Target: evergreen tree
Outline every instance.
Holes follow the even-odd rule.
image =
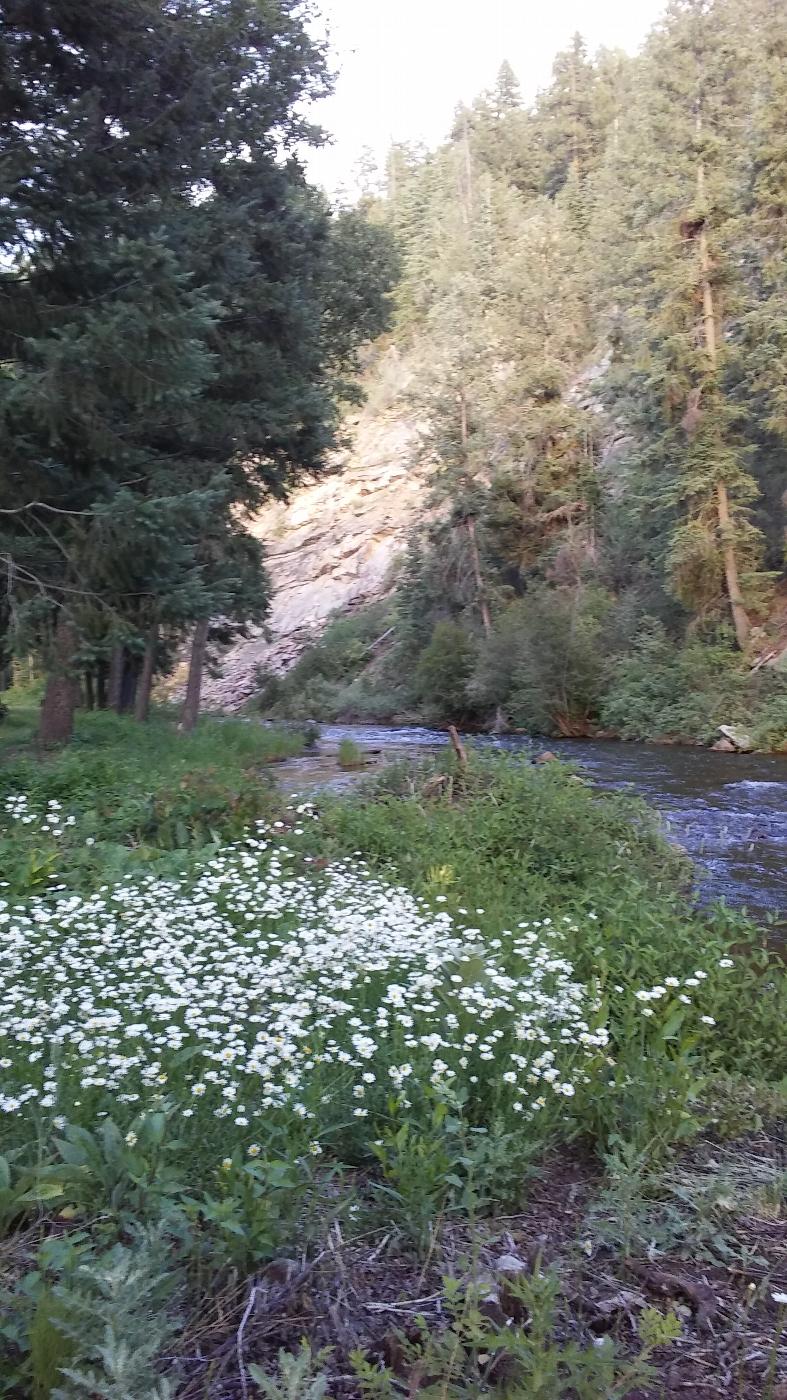
[[[191,0],[111,0],[102,7],[80,0],[66,7],[10,0],[0,38],[0,165],[7,194],[0,215],[4,263],[0,278],[0,441],[3,451],[3,546],[19,612],[29,613],[29,631],[53,659],[57,704],[43,706],[42,740],[68,737],[81,630],[106,639],[148,635],[161,624],[205,621],[229,602],[226,570],[209,562],[234,556],[238,511],[252,509],[267,493],[284,494],[299,472],[319,470],[336,421],[336,394],[351,366],[353,338],[380,329],[386,308],[378,285],[365,305],[363,287],[386,275],[383,231],[365,238],[366,263],[338,292],[329,277],[360,232],[336,226],[286,150],[309,134],[297,106],[325,86],[323,58],[304,30],[297,0],[261,7],[252,0],[214,0],[196,7]],[[111,520],[151,546],[145,573],[140,552],[119,549]],[[249,550],[240,591],[248,598]],[[171,503],[188,501],[176,521]],[[225,545],[207,547],[218,529]]]
[[[570,47],[558,55],[554,61],[551,86],[540,96],[536,112],[539,135],[545,154],[544,192],[551,196],[562,190],[572,172],[576,180],[586,178],[599,151],[600,138],[597,126],[595,89],[597,77],[582,37],[578,33],[573,36]]]
[[[741,649],[747,646],[750,628],[746,594],[755,578],[761,543],[747,512],[758,490],[747,468],[739,413],[728,390],[727,378],[734,349],[729,336],[737,292],[734,250],[735,216],[741,188],[743,100],[739,70],[733,60],[738,34],[706,0],[673,0],[663,25],[655,33],[646,52],[648,83],[643,89],[640,109],[626,134],[628,187],[623,214],[628,226],[614,263],[624,309],[617,376],[624,381],[623,397],[642,446],[643,466],[660,464],[663,490],[679,507],[666,560],[671,587],[685,605],[701,615],[714,611],[725,597]]]

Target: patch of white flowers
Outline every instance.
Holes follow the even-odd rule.
[[[388,1112],[391,1096],[407,1108],[420,1096],[460,1094],[481,1121],[500,1113],[527,1120],[606,1083],[609,1040],[597,991],[577,981],[565,951],[566,935],[580,932],[570,920],[523,921],[490,939],[393,883],[376,878],[358,856],[319,869],[300,848],[313,808],[294,804],[287,823],[260,824],[243,841],[224,848],[188,877],[166,879],[151,875],[81,896],[58,891],[11,906],[0,900],[0,1113],[11,1116],[28,1136],[31,1121],[46,1130],[67,1120],[90,1124],[104,1112],[131,1118],[166,1096],[198,1138],[213,1124],[254,1157],[272,1125],[298,1126],[316,1155],[319,1137]],[[635,994],[645,1015],[674,988],[700,986],[704,972],[679,982],[675,977]],[[73,822],[53,803],[33,819],[58,836]],[[26,823],[31,810],[24,796],[5,803],[7,816]]]
[[[221,851],[189,878],[144,877],[81,896],[38,897],[13,906],[0,903],[0,1113],[86,1121],[126,1104],[130,1117],[165,1095],[197,1129],[207,1118],[228,1119],[244,1140],[258,1136],[273,1119],[316,1120],[317,1129],[384,1111],[392,1093],[406,1104],[419,1093],[465,1090],[477,1103],[531,1117],[549,1101],[568,1100],[602,1068],[608,1039],[595,994],[576,981],[563,949],[564,934],[548,920],[522,923],[486,944],[478,928],[461,926],[393,883],[379,880],[357,857],[316,871],[297,850],[312,809],[301,803],[289,824],[259,825],[247,839]],[[48,829],[63,831],[70,820],[51,803],[44,818]],[[23,796],[6,801],[6,812],[24,822],[30,811]]]
[[[32,827],[39,834],[58,837],[63,835],[67,827],[76,825],[76,817],[63,812],[61,803],[54,799],[50,800],[43,811],[36,810],[30,803],[25,794],[15,794],[7,797],[4,803],[5,814],[11,821]]]

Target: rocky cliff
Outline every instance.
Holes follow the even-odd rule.
[[[288,504],[272,503],[257,516],[250,528],[264,543],[274,597],[266,628],[235,644],[221,659],[221,675],[205,681],[205,704],[215,708],[236,709],[255,691],[255,669],[286,670],[309,642],[319,635],[331,613],[354,609],[384,596],[391,586],[392,567],[405,546],[409,531],[424,508],[426,472],[417,422],[400,407],[380,408],[379,402],[368,404],[347,426],[350,442],[327,475],[298,489]]]

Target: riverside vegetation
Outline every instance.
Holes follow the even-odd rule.
[[[472,1395],[590,1397],[673,1395],[692,1377],[698,1394],[778,1395],[786,1369],[781,1343],[785,1171],[777,1143],[785,1112],[784,987],[780,961],[757,930],[729,911],[693,912],[686,864],[638,803],[593,793],[560,763],[537,770],[523,761],[438,758],[436,767],[389,769],[354,797],[312,803],[279,794],[267,765],[304,741],[241,721],[205,720],[188,741],[160,714],[145,727],[113,716],[84,716],[72,749],[41,761],[25,748],[23,722],[15,712],[3,770],[0,1059],[2,1082],[0,1392],[11,1397],[320,1396]]]
[[[199,719],[202,676],[219,646],[267,615],[263,546],[246,527],[260,504],[326,467],[345,405],[359,399],[358,352],[372,372],[395,337],[435,471],[430,506],[399,577],[393,608],[342,624],[265,698],[288,718],[312,711],[298,684],[368,703],[583,733],[598,726],[700,737],[720,718],[754,723],[757,743],[783,742],[784,692],[775,667],[751,668],[779,647],[785,421],[785,10],[779,0],[675,0],[640,59],[587,55],[577,39],[531,112],[508,67],[434,155],[393,150],[384,192],[371,185],[356,209],[335,209],[308,184],[298,152],[322,138],[307,120],[308,101],[328,91],[329,54],[306,26],[302,0],[70,0],[67,6],[9,0],[0,37],[0,493],[0,680],[9,690],[0,728],[0,1393],[12,1400],[217,1400],[493,1396],[562,1400],[727,1395],[782,1400],[785,1383],[785,980],[768,934],[725,910],[695,910],[689,870],[639,806],[596,794],[558,762],[541,771],[509,759],[392,770],[356,796],[312,804],[282,793],[273,764],[301,753],[309,735],[252,722]],[[154,684],[190,644],[181,723],[150,708]],[[17,689],[22,675],[44,678],[40,712]]]
[[[671,0],[637,58],[605,49],[591,56],[579,35],[555,58],[552,79],[531,103],[524,100],[511,66],[504,64],[493,87],[457,110],[449,138],[433,151],[394,145],[382,170],[363,165],[364,207],[373,223],[394,233],[401,260],[393,328],[366,355],[370,403],[382,418],[399,413],[421,426],[421,463],[429,475],[424,513],[396,579],[392,616],[368,641],[393,629],[384,655],[368,654],[338,677],[323,669],[324,651],[285,690],[315,718],[388,719],[396,715],[477,724],[492,722],[567,736],[609,731],[627,737],[707,742],[721,723],[742,725],[766,749],[787,745],[784,493],[787,439],[787,151],[787,13],[781,0]]]

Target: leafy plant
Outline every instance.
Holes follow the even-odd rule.
[[[210,1239],[213,1267],[231,1266],[242,1271],[252,1271],[279,1251],[289,1246],[299,1227],[304,1199],[310,1186],[310,1178],[304,1166],[292,1161],[270,1157],[243,1162],[229,1160],[219,1173],[220,1192],[186,1199],[187,1216],[199,1223]]]
[[[170,1308],[180,1279],[172,1267],[166,1240],[160,1232],[137,1233],[132,1245],[116,1245],[108,1252],[80,1265],[71,1284],[54,1286],[52,1323],[72,1345],[73,1359],[61,1369],[62,1380],[51,1392],[52,1400],[77,1400],[81,1395],[96,1400],[171,1400],[175,1393],[173,1384],[162,1373],[164,1347],[177,1330],[177,1320]]]
[[[526,1395],[529,1400],[622,1400],[634,1387],[647,1384],[651,1374],[647,1363],[648,1347],[632,1362],[620,1358],[611,1339],[605,1338],[599,1346],[557,1339],[559,1283],[555,1274],[536,1268],[531,1276],[521,1274],[506,1280],[507,1320],[501,1324],[489,1316],[490,1309],[482,1306],[489,1285],[467,1285],[451,1279],[443,1280],[449,1324],[444,1330],[431,1329],[422,1317],[416,1340],[400,1334],[397,1345],[402,1357],[397,1369],[378,1367],[361,1353],[354,1353],[353,1362],[362,1393],[369,1400],[389,1400],[412,1394],[415,1388],[429,1400],[500,1395]],[[527,1327],[515,1319],[527,1316]]]
[[[184,1189],[180,1166],[175,1164],[181,1145],[166,1134],[171,1111],[164,1104],[161,1108],[139,1114],[124,1135],[109,1116],[93,1131],[76,1124],[67,1124],[62,1137],[54,1140],[59,1162],[39,1168],[27,1199],[43,1201],[60,1200],[75,1205],[80,1211],[89,1212],[97,1209],[111,1214],[119,1226],[125,1228],[144,1221],[156,1220],[181,1197]]]
[[[314,1355],[307,1341],[303,1340],[298,1352],[293,1355],[281,1350],[278,1357],[278,1377],[272,1377],[263,1372],[262,1368],[254,1364],[249,1365],[249,1372],[262,1394],[269,1400],[330,1400],[328,1393],[328,1380],[321,1369],[329,1358],[331,1352],[325,1350]]]
[[[340,742],[338,748],[338,761],[340,768],[350,770],[364,766],[366,760],[363,751],[357,743],[349,738],[343,738]]]
[[[468,688],[476,664],[477,650],[474,638],[457,623],[442,621],[435,625],[430,642],[420,654],[413,679],[413,692],[424,707],[426,715],[444,719],[461,720],[472,714],[474,707]]]

